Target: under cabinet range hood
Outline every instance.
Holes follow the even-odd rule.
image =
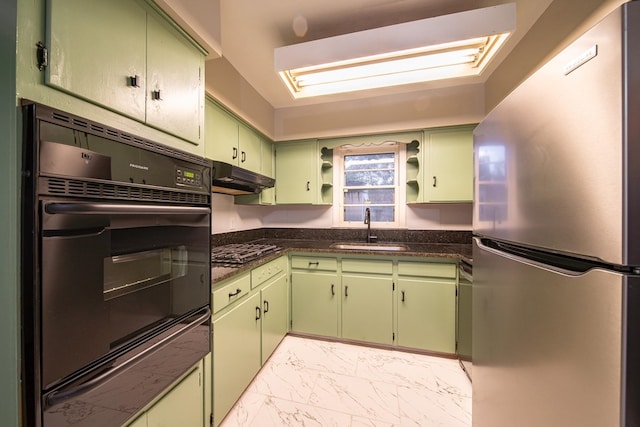
[[[260,193],[263,189],[275,186],[275,179],[257,173],[228,163],[217,161],[212,161],[212,192],[232,195],[255,194]]]

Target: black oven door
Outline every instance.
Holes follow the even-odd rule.
[[[43,391],[62,387],[91,370],[109,369],[117,358],[181,323],[210,305],[210,208],[198,207],[127,203],[111,203],[54,199],[40,200],[41,224],[41,293],[40,298],[41,320],[41,382]]]

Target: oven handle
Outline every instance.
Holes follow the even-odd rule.
[[[179,330],[175,332],[119,365],[88,381],[70,389],[62,391],[53,391],[46,399],[46,406],[51,407],[92,389],[108,381],[113,377],[154,352],[185,333],[208,320],[211,315],[211,311],[209,307],[205,307],[205,313]]]
[[[90,203],[63,203],[55,202],[45,204],[45,212],[51,214],[85,215],[100,214],[125,214],[127,215],[134,214],[209,214],[212,209],[205,207],[174,206],[139,205],[133,204]]]

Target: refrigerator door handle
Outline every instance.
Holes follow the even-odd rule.
[[[588,270],[597,266],[595,263],[591,265],[587,263],[583,263],[579,268],[559,265],[548,262],[550,261],[545,262],[515,254],[507,249],[510,245],[504,245],[499,242],[474,236],[473,238],[478,249],[524,264],[532,266],[559,274],[571,277],[578,277],[588,272]],[[529,250],[532,255],[538,251]],[[493,242],[492,246],[487,245],[488,242]],[[502,245],[506,248],[500,249]],[[528,251],[523,248],[522,251]],[[571,268],[576,268],[575,270]]]

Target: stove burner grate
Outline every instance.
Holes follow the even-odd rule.
[[[256,244],[242,243],[244,244],[230,244],[212,248],[211,260],[214,264],[237,265],[241,265],[266,255],[279,249],[276,245]]]

